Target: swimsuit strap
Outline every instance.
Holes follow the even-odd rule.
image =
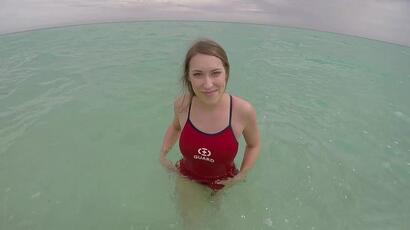
[[[187,120],[191,121],[190,120],[190,116],[191,106],[193,98],[193,95],[190,99],[189,107]]]
[[[230,106],[229,121],[229,126],[231,126],[231,122],[232,112],[232,102],[233,104],[232,99],[232,95],[230,95]]]

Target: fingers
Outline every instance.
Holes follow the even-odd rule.
[[[231,184],[229,183],[233,180],[230,178],[229,179],[223,180],[221,180],[219,179],[214,182],[216,184],[226,185]]]
[[[219,180],[214,181],[215,184],[223,184],[223,181],[218,179]]]

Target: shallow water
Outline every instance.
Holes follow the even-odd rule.
[[[180,93],[178,79],[185,50],[194,38],[210,37],[221,43],[229,54],[232,69],[228,91],[252,102],[257,110],[263,143],[260,159],[246,182],[224,191],[217,212],[210,202],[197,228],[213,229],[407,229],[410,225],[410,106],[408,102],[410,83],[410,48],[364,39],[306,30],[244,24],[210,23],[145,22],[90,25],[43,30],[0,36],[0,229],[182,229],[182,223],[175,197],[175,176],[167,174],[158,164],[158,154],[164,132],[171,119],[173,99]],[[170,153],[172,160],[179,159],[178,147]]]

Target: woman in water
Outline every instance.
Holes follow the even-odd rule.
[[[193,44],[186,54],[182,79],[183,85],[186,90],[185,94],[176,99],[174,103],[174,118],[165,135],[160,154],[160,161],[163,166],[179,175],[177,182],[178,195],[190,200],[181,205],[191,207],[182,209],[187,211],[186,215],[197,212],[192,210],[195,205],[196,199],[204,199],[203,194],[214,194],[221,189],[243,181],[257,159],[260,151],[260,138],[258,129],[255,109],[249,102],[239,97],[230,95],[226,90],[230,69],[227,56],[223,48],[215,42],[210,40],[199,40]],[[246,145],[243,159],[239,170],[235,167],[234,160],[238,150],[238,140],[243,135]],[[166,158],[167,154],[174,145],[178,139],[182,158],[176,165]]]

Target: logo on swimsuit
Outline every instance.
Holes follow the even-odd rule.
[[[193,158],[195,159],[207,161],[213,163],[214,163],[214,159],[208,157],[211,156],[211,151],[205,148],[199,148],[198,150],[198,154],[200,155],[194,155]]]
[[[201,156],[207,157],[211,155],[211,154],[210,150],[209,150],[205,148],[199,148],[198,150],[198,154],[203,155]]]

